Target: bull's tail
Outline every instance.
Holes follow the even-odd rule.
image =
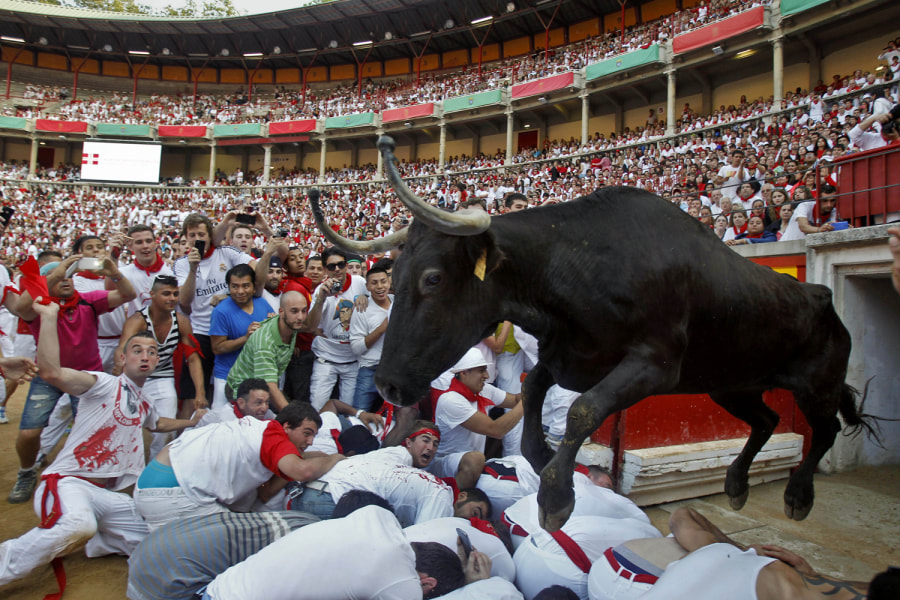
[[[866,414],[863,410],[871,378],[866,383],[857,409],[856,399],[860,397],[859,391],[844,382],[841,387],[841,394],[839,406],[839,411],[845,423],[844,435],[855,436],[862,431],[879,446],[883,448],[878,421],[883,420],[895,420]]]

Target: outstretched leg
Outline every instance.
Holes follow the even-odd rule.
[[[755,457],[771,436],[779,420],[778,414],[764,403],[761,396],[758,392],[716,393],[710,395],[713,400],[733,416],[747,423],[751,428],[750,436],[741,452],[728,469],[725,482],[725,491],[729,498],[731,507],[739,511],[744,505],[749,495],[749,470]]]
[[[784,512],[789,518],[799,521],[807,517],[814,503],[814,495],[813,474],[818,464],[833,444],[837,434],[840,430],[840,422],[836,416],[839,399],[839,387],[831,393],[802,394],[795,392],[795,400],[806,418],[812,430],[812,438],[809,452],[800,465],[790,477],[784,496]]]
[[[584,440],[603,423],[608,416],[620,410],[626,409],[648,396],[669,391],[677,384],[680,368],[680,353],[673,352],[671,348],[661,348],[644,345],[630,351],[620,363],[598,384],[583,394],[573,404],[569,411],[565,436],[556,455],[541,472],[541,483],[538,495],[539,519],[542,527],[548,531],[556,531],[566,522],[574,507],[573,472],[576,455]]]
[[[522,441],[521,447],[522,453],[529,461],[535,471],[539,473],[553,457],[554,453],[544,440],[542,425],[542,408],[547,391],[554,383],[553,377],[540,361],[528,374],[522,386],[522,399],[524,411],[524,417]]]

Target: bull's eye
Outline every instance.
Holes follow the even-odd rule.
[[[420,280],[420,288],[422,292],[427,292],[435,288],[441,284],[442,280],[442,273],[438,270],[434,269],[430,269],[424,272]]]

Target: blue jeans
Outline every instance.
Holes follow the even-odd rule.
[[[327,490],[321,491],[305,487],[299,482],[292,482],[287,485],[286,492],[289,499],[289,510],[302,512],[314,515],[322,519],[331,519],[333,515],[335,507],[335,503],[331,495]]]
[[[374,404],[380,397],[374,382],[374,375],[378,365],[371,367],[359,367],[356,381],[356,385],[353,403],[353,407],[369,412]]]
[[[42,429],[47,426],[51,415],[59,399],[65,392],[41,379],[39,376],[35,376],[31,382],[22,415],[19,430]],[[70,396],[73,416],[77,414],[78,397]]]

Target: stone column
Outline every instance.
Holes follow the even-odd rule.
[[[675,105],[676,99],[676,71],[673,67],[666,71],[667,79],[667,122],[666,135],[675,135],[676,109]]]
[[[274,144],[263,144],[264,154],[263,172],[261,180],[263,185],[267,185],[269,181],[271,165],[271,151]]]
[[[318,180],[319,183],[324,183],[325,179],[324,172],[325,172],[327,145],[326,139],[323,134],[320,139],[320,160]]]
[[[442,118],[439,123],[440,128],[439,143],[439,162],[438,169],[440,173],[444,172],[445,159],[446,153],[446,121]]]
[[[588,143],[589,137],[589,121],[590,115],[589,96],[587,90],[583,90],[580,95],[582,103],[581,130],[582,146],[584,146]]]
[[[34,135],[32,135],[29,168],[29,179],[33,179],[36,175],[37,159],[38,154],[39,142],[38,138]]]
[[[780,108],[780,102],[784,97],[784,73],[783,44],[783,37],[780,36],[772,41],[773,49],[773,93],[776,109]]]
[[[506,109],[507,121],[506,144],[506,153],[504,163],[507,166],[512,164],[514,142],[513,137],[515,124],[514,117],[514,113],[511,106]]]
[[[216,158],[217,148],[215,142],[211,142],[210,147],[211,153],[210,158],[209,169],[209,173],[207,181],[208,184],[211,184],[214,180],[216,172]],[[186,174],[185,177],[186,182],[191,180],[189,174]]]

